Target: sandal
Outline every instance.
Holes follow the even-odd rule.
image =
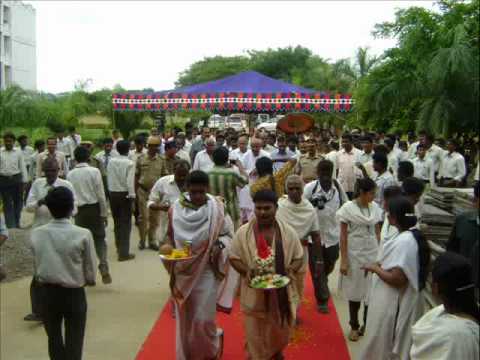
[[[360,336],[358,330],[354,330],[352,329],[349,334],[348,337],[349,340],[353,342],[357,342],[358,341]]]

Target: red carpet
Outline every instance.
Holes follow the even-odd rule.
[[[301,325],[296,329],[290,344],[284,354],[286,359],[313,359],[318,360],[325,359],[350,360],[348,351],[333,303],[330,300],[330,314],[324,315],[317,312],[313,295],[313,287],[309,277],[307,277],[304,302],[300,311]],[[167,304],[161,314],[138,354],[135,360],[175,360],[175,320],[171,318],[170,304]],[[244,350],[244,332],[242,318],[239,308],[240,306],[238,300],[234,303],[234,310],[231,315],[218,313],[217,320],[217,325],[225,330],[225,337],[224,360],[240,360],[245,359]]]

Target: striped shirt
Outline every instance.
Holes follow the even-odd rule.
[[[243,187],[248,184],[248,180],[240,175],[234,170],[230,168],[220,167],[215,166],[213,169],[208,172],[210,185],[210,193],[213,195],[223,197],[225,202],[225,209],[232,219],[233,222],[238,221],[239,217],[240,219],[239,203],[237,192],[237,187]]]

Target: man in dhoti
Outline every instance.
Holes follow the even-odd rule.
[[[261,190],[256,193],[253,199],[255,206],[255,217],[237,231],[230,249],[230,264],[241,274],[241,305],[245,320],[246,348],[249,359],[260,360],[283,359],[283,351],[288,344],[292,327],[295,323],[296,317],[296,309],[297,289],[295,285],[304,265],[303,251],[300,240],[295,230],[283,221],[274,219],[277,211],[277,197],[275,193],[269,190]],[[270,266],[272,273],[287,276],[291,282],[285,287],[275,290],[265,291],[254,289],[249,286],[252,278]]]
[[[278,210],[276,216],[277,220],[283,221],[294,229],[300,239],[304,252],[304,266],[299,272],[298,281],[296,285],[298,294],[298,307],[303,299],[305,277],[307,270],[307,265],[309,262],[309,244],[314,249],[313,254],[316,262],[322,262],[322,251],[320,237],[319,233],[320,229],[318,218],[315,209],[311,203],[303,197],[304,181],[299,175],[292,175],[287,178],[285,186],[287,194],[280,198],[278,204]]]
[[[233,226],[229,216],[225,214],[224,206],[222,202],[208,193],[209,181],[208,175],[201,171],[192,171],[187,178],[187,193],[182,194],[179,200],[174,203],[169,211],[169,243],[176,248],[184,248],[189,241],[193,259],[166,265],[171,275],[170,286],[176,309],[176,360],[197,360],[220,359],[223,351],[223,330],[218,328],[215,321],[217,289],[220,281],[224,278],[228,261],[225,249],[230,246],[233,230]]]

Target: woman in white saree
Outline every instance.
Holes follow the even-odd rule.
[[[369,317],[367,321],[365,345],[359,359],[368,360],[373,359],[386,360],[395,359],[408,360],[411,343],[411,328],[423,313],[423,296],[422,291],[425,286],[430,260],[430,250],[427,242],[421,231],[412,228],[416,225],[417,219],[414,213],[414,208],[410,201],[403,195],[389,200],[388,216],[390,224],[396,227],[399,232],[395,237],[384,243],[379,262],[364,266],[365,271],[373,273],[370,297]]]

